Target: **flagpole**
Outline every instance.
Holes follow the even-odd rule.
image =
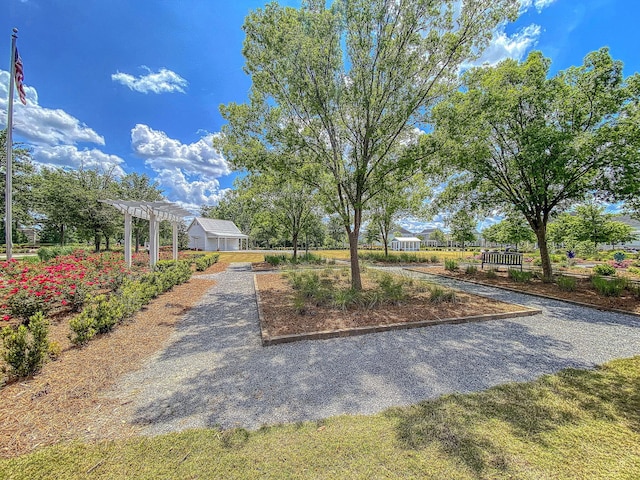
[[[18,28],[13,28],[11,44],[10,73],[9,90],[7,116],[6,151],[6,155],[7,163],[6,167],[5,200],[5,217],[6,261],[12,260],[12,142],[13,114],[14,79],[15,75],[15,61],[16,43]]]

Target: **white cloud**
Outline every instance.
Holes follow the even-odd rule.
[[[61,146],[37,146],[33,148],[33,157],[34,161],[48,167],[69,167],[75,169],[83,168],[88,169],[96,169],[102,171],[107,171],[112,170],[115,175],[122,177],[125,173],[122,167],[124,163],[123,159],[115,155],[108,154],[96,149],[86,149],[79,150],[76,146],[70,145],[63,145]]]
[[[540,25],[532,24],[509,36],[505,33],[503,29],[495,32],[492,42],[483,53],[480,58],[474,61],[472,65],[494,65],[505,59],[510,58],[517,60],[522,60],[526,52],[537,43],[537,40],[541,32]]]
[[[136,77],[130,74],[119,72],[111,75],[112,80],[126,86],[130,89],[145,94],[152,92],[157,94],[178,92],[185,93],[184,88],[189,84],[186,80],[178,74],[165,68],[161,68],[158,72],[151,71],[148,67],[142,66],[147,72],[147,74]]]
[[[38,95],[36,89],[25,85],[25,91],[27,99],[27,105],[23,105],[18,101],[14,99],[14,113],[13,122],[15,134],[36,145],[52,145],[73,144],[84,142],[102,145],[106,144],[104,138],[79,120],[61,109],[51,109],[43,107],[38,104]],[[2,128],[6,127],[9,72],[0,69],[0,124]]]
[[[520,0],[521,8],[521,12],[529,10],[532,6],[535,7],[538,12],[541,12],[545,8],[546,8],[555,2],[557,0]]]
[[[203,179],[188,179],[181,170],[177,168],[160,170],[156,178],[166,195],[171,201],[196,214],[200,211],[201,206],[206,205],[216,205],[229,189],[221,189],[218,180],[214,179],[209,180]]]
[[[131,131],[132,146],[136,154],[145,159],[145,163],[155,171],[178,168],[189,175],[199,175],[211,178],[216,178],[230,173],[229,167],[223,156],[212,147],[214,134],[208,134],[196,142],[189,144],[183,144],[178,140],[170,138],[164,132],[154,130],[143,124],[137,124]]]
[[[165,132],[154,130],[146,125],[138,124],[131,131],[132,148],[137,155],[145,159],[145,164],[156,172],[158,181],[169,199],[194,212],[198,212],[202,205],[216,204],[224,194],[225,190],[221,190],[217,179],[232,172],[223,156],[212,147],[214,134],[208,133],[198,141],[190,144],[184,144],[178,140],[168,137]]]

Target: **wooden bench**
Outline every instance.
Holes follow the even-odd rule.
[[[482,252],[482,263],[481,267],[483,270],[484,264],[499,265],[503,265],[511,267],[514,266],[519,266],[522,272],[523,260],[523,254],[514,252]]]

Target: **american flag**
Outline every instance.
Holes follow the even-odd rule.
[[[23,66],[21,58],[16,47],[14,60],[15,66],[15,82],[21,103],[25,105],[27,104],[26,99],[26,95],[23,84],[24,76]]]

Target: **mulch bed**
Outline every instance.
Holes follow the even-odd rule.
[[[547,284],[538,279],[533,279],[527,283],[519,283],[509,279],[506,271],[497,271],[497,278],[488,278],[485,271],[480,270],[474,274],[467,274],[463,271],[457,271],[453,272],[446,270],[442,267],[410,268],[414,271],[441,275],[461,280],[469,280],[491,286],[504,287],[526,293],[531,293],[546,297],[566,300],[583,303],[598,308],[610,309],[627,311],[631,313],[640,314],[640,301],[629,292],[625,290],[620,297],[606,297],[599,294],[593,287],[588,277],[576,277],[576,290],[572,292],[561,290],[555,283]]]
[[[294,306],[295,293],[287,280],[281,273],[267,274],[256,275],[256,283],[258,288],[262,318],[263,338],[268,338],[317,332],[340,331],[357,328],[417,322],[428,320],[439,320],[501,313],[521,312],[528,309],[520,305],[511,304],[457,291],[457,302],[434,304],[429,301],[429,293],[416,293],[398,305],[384,305],[370,309],[364,308],[351,308],[343,310],[329,306],[318,306],[307,304],[304,315],[296,313]],[[364,288],[370,288],[365,281]]]
[[[191,280],[160,296],[131,318],[109,333],[95,338],[82,348],[73,348],[67,338],[69,317],[58,318],[51,324],[50,337],[61,345],[62,353],[57,360],[49,362],[36,376],[6,385],[0,391],[0,457],[10,457],[27,453],[37,447],[74,439],[93,440],[134,435],[138,430],[117,417],[122,406],[119,401],[103,396],[121,375],[138,369],[146,359],[164,346],[183,315],[197,304],[206,291],[214,285],[215,281],[194,275]],[[201,274],[209,274],[223,271],[227,264],[217,263]]]

